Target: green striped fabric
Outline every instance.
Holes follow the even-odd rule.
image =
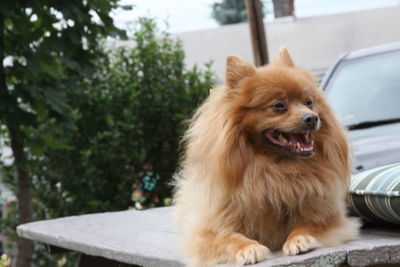
[[[355,175],[351,178],[350,191],[348,198],[348,203],[352,212],[361,217],[371,222],[400,224],[400,163],[389,165],[369,170]]]

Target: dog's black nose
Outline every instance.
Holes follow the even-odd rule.
[[[317,115],[313,114],[304,114],[302,118],[304,122],[310,130],[314,130],[317,126],[319,118]]]

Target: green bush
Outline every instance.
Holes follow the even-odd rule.
[[[158,31],[153,20],[141,18],[135,26],[132,38],[134,45],[130,47],[108,48],[104,43],[99,45],[107,53],[99,53],[94,75],[82,74],[83,79],[75,82],[83,86],[82,90],[70,90],[65,96],[69,107],[68,118],[58,117],[44,106],[36,105],[37,123],[33,126],[25,126],[21,128],[29,141],[27,148],[28,162],[24,167],[32,175],[33,185],[33,216],[35,220],[89,213],[127,209],[131,207],[144,208],[167,205],[171,195],[171,189],[168,185],[177,165],[179,141],[185,129],[183,121],[191,116],[192,112],[207,95],[213,78],[208,65],[203,69],[194,68],[186,69],[184,63],[184,53],[180,42],[172,39],[166,34]],[[58,266],[56,262],[66,262],[64,267],[73,266],[77,255],[50,257],[44,249],[36,243],[34,257],[34,261],[37,266]],[[9,240],[16,240],[15,227],[18,220],[17,205],[13,205],[7,217],[0,221],[0,228],[7,229]],[[15,191],[16,185],[13,176],[14,171],[12,167],[2,165],[0,161],[1,170],[5,173],[2,181]]]
[[[50,120],[42,123],[43,127],[39,129],[31,129],[31,136],[33,140],[47,134],[53,138],[58,145],[47,148],[32,159],[31,168],[34,175],[34,184],[37,200],[41,207],[39,216],[47,218],[86,213],[126,209],[133,206],[132,195],[137,208],[141,208],[165,205],[171,194],[171,188],[167,186],[177,165],[179,141],[184,129],[183,121],[188,118],[201,101],[207,96],[213,78],[208,66],[202,71],[196,67],[186,71],[184,64],[184,53],[180,43],[169,38],[167,34],[158,32],[153,21],[148,19],[140,19],[136,26],[133,38],[134,47],[122,47],[108,50],[108,56],[97,63],[98,70],[94,76],[85,81],[84,95],[71,96],[71,105],[74,111],[74,122],[71,126],[60,125]]]

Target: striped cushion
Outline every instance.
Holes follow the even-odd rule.
[[[369,221],[381,223],[391,223],[400,224],[400,163],[389,165],[373,169],[354,175],[351,180],[350,191],[348,201],[350,209],[357,215]]]

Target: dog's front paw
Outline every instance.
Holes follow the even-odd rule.
[[[303,235],[296,235],[292,237],[289,236],[289,237],[284,244],[282,251],[283,251],[283,254],[288,256],[291,255],[296,255],[302,252],[305,252],[320,246],[319,242],[317,241],[315,237],[305,234],[301,234]]]
[[[253,264],[257,262],[263,261],[271,256],[271,252],[270,251],[267,247],[256,242],[239,249],[236,254],[236,264],[240,266],[242,266],[246,264]]]

